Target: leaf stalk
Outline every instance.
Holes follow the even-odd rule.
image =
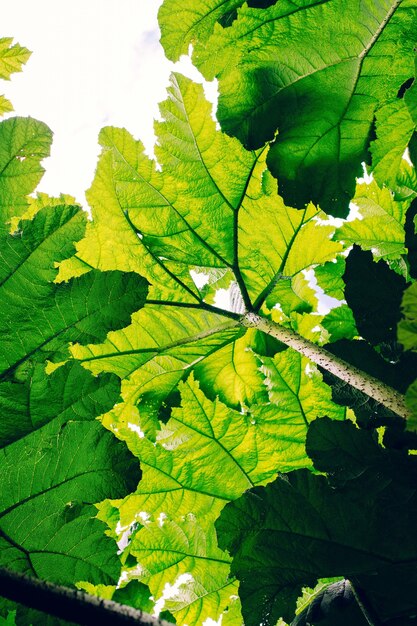
[[[329,352],[324,348],[315,344],[299,335],[292,330],[253,312],[248,312],[239,319],[242,326],[259,330],[273,337],[307,357],[315,363],[340,379],[364,393],[405,419],[409,417],[411,413],[405,403],[404,396],[394,389],[368,374]]]
[[[13,572],[4,568],[0,568],[0,583],[1,595],[8,599],[59,618],[85,626],[130,626],[173,626],[168,622],[154,617],[140,610],[108,600],[102,599],[79,590],[73,589],[30,577],[22,573]]]

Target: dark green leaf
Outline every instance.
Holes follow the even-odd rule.
[[[396,329],[401,314],[400,309],[402,297],[406,286],[406,282],[403,277],[392,271],[384,261],[374,262],[371,252],[360,250],[359,246],[354,246],[346,260],[346,268],[343,277],[345,284],[345,297],[348,305],[353,313],[359,334],[373,345],[396,340]]]
[[[94,583],[111,583],[117,580],[119,564],[111,539],[104,537],[102,524],[95,517],[94,503],[108,496],[118,497],[135,487],[138,477],[137,466],[121,443],[116,444],[112,435],[105,432],[99,423],[92,420],[88,421],[53,421],[2,450],[0,456],[0,468],[2,479],[2,490],[0,498],[0,562],[4,566],[61,584],[71,585],[76,580],[89,580]]]
[[[361,175],[361,161],[366,161],[375,111],[395,98],[401,85],[414,73],[414,35],[417,6],[413,0],[408,3],[367,0],[366,4],[341,0],[326,2],[304,0],[296,5],[286,0],[264,9],[251,8],[244,5],[238,11],[238,17],[227,29],[213,22],[220,3],[213,9],[203,0],[193,3],[193,13],[188,6],[182,10],[174,0],[165,0],[160,16],[162,27],[168,31],[166,17],[177,9],[175,21],[171,19],[169,30],[163,43],[168,54],[177,57],[180,52],[187,52],[187,46],[192,40],[194,46],[193,59],[206,78],[218,77],[220,94],[218,117],[224,131],[239,138],[248,149],[258,148],[268,141],[274,141],[268,159],[269,167],[278,179],[280,192],[288,203],[301,208],[311,200],[333,215],[347,215],[349,202],[354,194],[355,176]]]
[[[417,544],[413,528],[417,521],[417,497],[416,492],[417,460],[398,452],[391,452],[379,447],[372,434],[360,431],[350,422],[337,423],[323,418],[313,423],[308,434],[307,448],[317,469],[329,473],[329,477],[313,475],[306,470],[292,472],[265,487],[256,487],[224,508],[216,525],[220,545],[233,556],[232,571],[238,577],[245,624],[252,626],[275,624],[280,616],[292,620],[296,598],[304,585],[312,586],[319,577],[340,575],[348,578],[364,592],[370,605],[382,621],[403,615],[405,625],[417,608],[411,589],[416,584],[415,565],[417,558]]]

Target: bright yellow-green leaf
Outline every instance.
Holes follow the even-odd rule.
[[[355,177],[360,175],[362,161],[366,161],[375,111],[394,99],[403,83],[414,75],[416,0],[366,0],[362,2],[305,0],[295,3],[285,0],[274,2],[223,3],[213,0],[197,0],[180,5],[179,0],[165,0],[159,20],[166,33],[163,43],[168,54],[175,58],[193,43],[192,60],[207,79],[217,78],[219,82],[218,118],[224,132],[239,138],[248,149],[256,149],[273,140],[268,159],[269,167],[277,178],[281,193],[287,203],[302,208],[311,200],[332,215],[345,216],[355,189]],[[228,10],[236,8],[235,19],[227,21]],[[168,27],[167,20],[176,9],[176,17]]]
[[[46,125],[31,118],[21,118],[17,117],[5,120],[0,123],[0,208],[3,222],[15,216],[21,217],[26,211],[28,207],[27,195],[33,192],[40,180],[44,170],[40,164],[42,160],[48,156],[52,139],[52,133]]]
[[[162,121],[155,124],[158,141],[155,149],[160,169],[143,152],[142,146],[125,131],[112,128],[102,130],[101,141],[104,148],[93,184],[88,194],[94,220],[88,225],[86,239],[79,244],[76,259],[61,269],[60,278],[68,278],[70,271],[79,275],[90,268],[135,270],[151,282],[147,308],[136,316],[131,328],[111,336],[105,344],[88,349],[75,347],[72,353],[94,372],[111,371],[123,377],[123,397],[130,407],[138,406],[142,426],[148,434],[157,428],[157,412],[163,398],[167,396],[192,367],[206,392],[217,395],[231,406],[248,405],[263,396],[264,391],[256,360],[250,349],[250,339],[241,338],[237,323],[239,315],[212,307],[216,289],[233,284],[240,313],[252,305],[259,309],[265,301],[270,308],[279,303],[287,313],[293,304],[301,310],[315,310],[317,300],[304,275],[304,271],[328,260],[333,260],[342,249],[342,244],[331,240],[335,227],[325,220],[326,216],[311,205],[302,212],[286,207],[276,192],[276,184],[266,169],[265,152],[248,152],[236,141],[217,131],[201,87],[180,75],[173,75],[168,99],[161,106]],[[197,287],[196,270],[207,275],[209,287]],[[123,411],[116,411],[115,422],[122,419]]]
[[[392,191],[385,187],[381,189],[373,180],[369,185],[365,184],[359,185],[353,201],[359,209],[360,216],[352,221],[347,221],[336,231],[336,238],[348,245],[356,244],[365,250],[371,250],[376,261],[383,259],[394,265],[394,270],[399,259],[406,253],[404,227],[406,212],[412,199],[401,201],[395,201]]]
[[[29,50],[17,44],[12,45],[14,38],[6,37],[0,39],[0,78],[9,80],[12,73],[21,71],[22,65],[26,63],[32,53]]]
[[[12,103],[6,97],[2,95],[0,95],[0,116],[2,116],[6,113],[12,112],[14,110],[13,107]]]
[[[408,107],[403,99],[397,99],[383,106],[376,114],[376,122],[377,138],[371,145],[373,167],[372,170],[374,176],[379,185],[387,184],[391,188],[395,189],[398,171],[400,167],[404,152],[415,129],[416,123],[412,118]]]
[[[316,367],[306,358],[291,349],[288,349],[279,353],[273,358],[263,358],[262,370],[265,375],[270,404],[264,406],[258,405],[253,411],[254,420],[268,430],[275,441],[274,450],[279,452],[281,459],[279,466],[279,471],[290,471],[310,464],[305,450],[305,440],[309,424],[315,419],[326,415],[334,419],[345,419],[345,409],[331,402],[331,389],[322,382],[322,378]]]
[[[140,579],[148,584],[156,599],[160,596],[166,583],[173,584],[181,574],[188,574],[193,578],[187,581],[166,608],[178,612],[180,620],[196,619],[197,609],[201,614],[200,619],[210,616],[214,618],[213,606],[219,615],[229,605],[230,595],[237,594],[233,581],[228,583],[230,558],[217,548],[213,524],[224,504],[234,499],[254,484],[263,484],[274,477],[278,469],[287,467],[289,460],[287,452],[278,448],[274,428],[279,420],[277,407],[272,404],[269,416],[263,415],[259,420],[250,412],[236,412],[217,400],[213,402],[206,398],[191,377],[180,385],[182,400],[180,408],[174,408],[170,419],[158,435],[156,445],[149,441],[134,424],[126,423],[120,427],[131,450],[140,458],[143,475],[136,493],[128,497],[119,505],[121,529],[126,529],[136,522],[144,525],[135,534],[127,550],[138,558]]]

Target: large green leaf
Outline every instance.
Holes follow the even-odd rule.
[[[78,222],[84,223],[78,208],[64,206],[44,209],[37,213],[33,221],[22,221],[16,234],[5,234],[1,260],[2,267],[0,330],[3,339],[0,351],[0,380],[11,378],[24,366],[41,359],[59,360],[65,357],[67,343],[71,341],[96,342],[103,340],[109,330],[126,325],[130,320],[131,312],[143,304],[147,290],[146,280],[132,273],[92,271],[67,283],[57,284],[49,282],[58,273],[48,252],[62,246],[62,253],[57,253],[58,260],[62,254],[67,256],[73,249],[72,241],[66,239],[66,232],[80,235]],[[14,327],[15,319],[19,319],[19,328]]]
[[[120,384],[116,376],[107,373],[96,378],[76,363],[68,363],[54,372],[49,377],[45,375],[44,364],[38,363],[32,368],[28,368],[28,375],[19,380],[10,380],[0,383],[0,448],[23,437],[54,419],[63,423],[72,419],[91,419],[91,416],[100,415],[111,409],[120,392]]]
[[[77,580],[111,583],[117,580],[119,567],[112,540],[104,536],[102,523],[95,519],[96,511],[92,504],[108,496],[119,496],[134,488],[138,478],[138,468],[121,443],[117,444],[111,434],[106,433],[90,412],[87,422],[73,419],[52,421],[24,438],[8,446],[0,452],[2,487],[0,499],[0,565],[62,584],[73,584]]]
[[[287,350],[273,359],[263,358],[262,370],[265,376],[270,400],[243,412],[232,411],[216,399],[213,403],[204,396],[192,378],[181,384],[181,407],[172,409],[171,417],[158,435],[155,445],[144,436],[132,412],[116,425],[117,435],[126,441],[132,452],[140,458],[143,476],[137,491],[118,505],[119,513],[111,524],[112,528],[127,529],[136,523],[145,525],[134,536],[126,550],[137,558],[139,570],[136,566],[132,572],[133,577],[140,571],[140,579],[148,584],[155,599],[161,598],[166,583],[181,582],[180,588],[166,605],[181,622],[193,623],[209,616],[214,618],[224,611],[237,591],[233,582],[228,583],[229,559],[218,550],[213,532],[213,523],[225,503],[236,498],[249,487],[270,480],[278,472],[308,465],[304,445],[308,422],[318,416],[328,415],[337,419],[344,418],[344,409],[331,403],[329,390],[306,358]],[[101,518],[110,522],[113,513],[103,504]],[[237,617],[233,611],[225,614],[223,619],[232,624]]]
[[[238,412],[228,408],[218,400],[213,402],[205,397],[191,376],[186,382],[180,384],[181,407],[172,409],[172,416],[157,437],[156,445],[147,439],[134,423],[127,423],[120,434],[127,442],[132,452],[140,458],[143,475],[137,491],[119,504],[120,518],[117,525],[124,530],[136,522],[144,525],[134,535],[127,550],[139,561],[132,574],[148,584],[155,599],[160,598],[166,583],[173,584],[181,575],[186,576],[179,590],[169,601],[167,606],[181,622],[197,623],[207,617],[217,618],[232,601],[231,596],[236,595],[237,589],[233,580],[229,581],[229,558],[218,549],[213,524],[224,504],[238,496],[251,486],[266,482],[275,476],[277,471],[293,466],[292,451],[279,446],[280,436],[285,428],[290,435],[297,429],[286,423],[278,433],[275,426],[279,425],[283,411],[273,404],[267,413]],[[236,614],[232,611],[224,616],[225,623],[235,623]],[[102,519],[108,519],[107,507],[104,505]],[[306,437],[304,431],[299,439]]]
[[[378,447],[372,433],[361,431],[349,422],[339,423],[324,419],[313,422],[308,435],[307,448],[317,470],[328,473],[328,477],[314,475],[306,470],[298,470],[280,478],[265,487],[257,487],[224,508],[216,525],[220,546],[228,549],[233,557],[232,571],[240,581],[239,593],[242,601],[245,625],[274,624],[280,615],[289,621],[294,614],[295,602],[303,585],[313,586],[318,577],[344,575],[362,590],[379,619],[384,620],[402,616],[404,626],[413,623],[407,619],[415,613],[416,605],[412,589],[416,583],[415,566],[417,551],[414,529],[417,517],[417,507],[415,483],[417,472],[416,458]]]
[[[179,75],[173,75],[168,100],[161,105],[162,121],[156,124],[158,142],[155,149],[160,169],[144,154],[142,145],[123,130],[108,128],[101,133],[103,149],[96,176],[88,195],[94,220],[88,225],[86,238],[78,245],[77,259],[61,266],[61,278],[80,271],[79,261],[101,269],[136,270],[151,282],[147,306],[135,316],[132,326],[121,333],[115,333],[102,345],[84,348],[74,347],[73,354],[94,372],[111,371],[123,377],[123,397],[130,407],[139,406],[144,431],[148,432],[149,411],[157,410],[162,400],[193,367],[205,393],[216,395],[233,407],[248,405],[266,396],[256,359],[256,338],[238,328],[239,314],[212,306],[216,281],[232,283],[243,308],[280,305],[288,315],[292,307],[310,311],[317,307],[317,300],[304,275],[305,270],[335,258],[343,245],[330,239],[336,228],[326,220],[326,216],[311,205],[301,212],[286,206],[276,194],[275,183],[266,168],[264,151],[248,152],[236,141],[217,131],[201,87]],[[197,288],[192,272],[204,273],[212,286]]]
[[[364,3],[350,0],[278,2],[267,8],[252,8],[246,5],[237,10],[237,18],[227,28],[213,21],[238,4],[200,1],[180,7],[176,0],[166,0],[160,12],[161,28],[167,31],[162,40],[168,55],[175,59],[192,41],[194,62],[208,80],[218,76],[220,92],[218,118],[223,129],[228,133],[238,137],[248,149],[259,148],[267,141],[274,141],[268,159],[269,167],[278,179],[280,192],[289,204],[300,207],[312,200],[333,215],[345,216],[355,187],[355,177],[361,174],[361,161],[366,160],[375,111],[395,98],[403,82],[414,75],[414,37],[417,6],[415,0],[368,0]],[[167,18],[175,9],[177,18],[167,26]]]
[[[112,421],[119,425],[127,419],[139,423],[146,434],[152,438],[158,426],[157,413],[162,402],[185,376],[206,357],[212,354],[216,357],[219,368],[234,367],[233,372],[237,376],[234,354],[222,353],[223,346],[228,346],[243,333],[233,321],[228,320],[215,313],[179,307],[162,307],[155,305],[148,305],[134,315],[132,325],[122,331],[110,333],[106,342],[99,345],[82,346],[76,345],[72,348],[72,354],[95,374],[105,371],[115,373],[123,379],[122,388],[124,406],[112,413]],[[222,379],[216,392],[223,391],[233,405],[245,399],[250,390],[224,386]],[[261,379],[256,369],[252,374],[255,384],[259,386]]]
[[[139,477],[138,464],[123,445],[102,428],[96,417],[110,410],[119,398],[120,385],[114,373],[96,377],[73,361],[61,366],[49,376],[45,372],[46,358],[57,360],[68,357],[68,342],[73,341],[102,341],[109,330],[121,327],[129,322],[132,311],[141,306],[146,296],[148,282],[137,275],[93,270],[80,278],[61,284],[54,283],[58,273],[56,264],[74,253],[74,243],[84,235],[86,216],[79,207],[42,199],[27,201],[25,193],[33,191],[41,173],[38,160],[44,155],[36,143],[43,132],[46,147],[49,143],[49,131],[33,120],[8,120],[2,123],[4,157],[8,151],[11,156],[0,174],[2,216],[5,221],[0,228],[0,331],[2,338],[0,353],[0,476],[0,565],[59,583],[72,584],[83,578],[98,583],[116,583],[120,568],[113,540],[105,536],[103,524],[96,519],[95,502],[106,497],[122,497],[135,487]],[[32,220],[14,221],[11,229],[10,217],[28,210],[36,213]]]

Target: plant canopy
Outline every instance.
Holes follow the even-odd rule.
[[[0,122],[0,573],[0,624],[23,626],[110,623],[244,626],[344,626],[413,626],[417,617],[417,546],[417,282],[417,109],[416,66],[417,0],[248,0],[164,0],[159,13],[162,46],[171,61],[187,53],[207,80],[218,79],[217,123],[200,84],[174,72],[155,127],[155,157],[146,156],[142,143],[124,129],[105,127],[100,132],[101,153],[88,197],[91,220],[71,196],[50,197],[36,192],[53,136],[46,125],[31,118],[9,117]],[[9,79],[31,53],[6,37],[0,41],[0,78]],[[0,113],[10,113],[13,105],[1,96]]]

